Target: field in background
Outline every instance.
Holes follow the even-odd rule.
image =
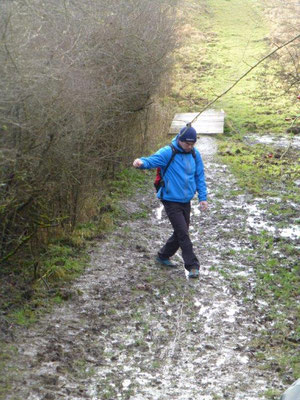
[[[183,28],[183,34],[186,38],[184,44],[178,52],[172,99],[176,104],[178,111],[198,111],[209,102],[228,88],[255,63],[274,49],[269,43],[268,36],[273,27],[266,18],[260,1],[254,0],[212,0],[204,1],[186,0],[185,16],[186,24]],[[281,66],[270,58],[254,70],[231,91],[217,102],[213,107],[225,110],[230,129],[234,131],[249,132],[275,132],[284,133],[291,123],[285,121],[285,117],[299,113],[295,89],[288,90],[278,75]]]

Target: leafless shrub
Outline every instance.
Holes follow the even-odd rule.
[[[149,144],[149,139],[160,131],[150,131],[150,125],[155,119],[161,125],[165,110],[159,110],[158,94],[162,87],[162,81],[172,63],[172,52],[176,44],[175,27],[177,10],[166,0],[85,0],[50,0],[46,2],[39,0],[5,0],[0,5],[0,145],[0,183],[1,255],[2,261],[13,254],[41,230],[58,225],[72,228],[80,217],[85,201],[96,189],[101,191],[101,182],[111,176],[116,167],[127,163],[135,153]]]
[[[288,0],[284,1],[280,0],[264,0],[263,3],[265,7],[266,14],[269,18],[271,27],[270,40],[273,46],[279,46],[296,36],[299,32],[300,9],[298,0]],[[299,78],[300,56],[300,40],[298,40],[286,47],[281,51],[276,54],[275,58],[278,62],[280,66],[280,74],[285,80],[289,88],[293,88],[295,91],[299,90]]]

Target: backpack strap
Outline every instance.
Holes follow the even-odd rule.
[[[170,146],[172,150],[172,154],[165,168],[163,174],[161,169],[161,172],[160,170],[161,178],[161,182],[163,182],[163,178],[166,173],[168,168],[175,156],[178,152],[174,145],[172,143],[168,146]],[[161,195],[160,199],[163,200],[163,187],[165,186],[162,186],[161,191]]]
[[[161,176],[163,179],[163,177],[166,173],[168,168],[175,156],[178,152],[176,148],[175,148],[173,144],[168,145],[170,146],[172,150],[172,153],[171,157],[168,162],[164,170],[164,171],[163,175],[161,172]]]

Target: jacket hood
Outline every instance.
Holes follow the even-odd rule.
[[[172,140],[172,143],[177,150],[183,153],[184,153],[184,151],[179,145],[179,141],[178,143],[179,138],[179,134],[177,134],[176,137],[175,136]]]

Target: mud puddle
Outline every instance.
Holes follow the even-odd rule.
[[[300,136],[291,135],[290,137],[284,136],[263,135],[251,134],[253,135],[248,135],[244,137],[245,142],[251,145],[254,144],[261,144],[270,145],[281,148],[286,148],[290,146],[297,149],[300,149]]]
[[[299,220],[295,218],[289,221],[284,221],[284,218],[277,218],[277,222],[265,209],[271,204],[279,204],[282,200],[280,197],[276,198],[269,198],[264,199],[256,198],[253,203],[246,206],[248,215],[247,221],[248,229],[255,232],[260,232],[264,231],[274,236],[293,240],[294,241],[300,240],[300,231]],[[250,145],[257,144],[262,144],[267,146],[271,146],[275,148],[280,148],[288,150],[290,148],[295,150],[300,149],[300,137],[295,135],[287,136],[264,135],[252,134],[244,137],[244,142]],[[287,206],[294,210],[294,215],[296,215],[300,204],[296,204],[291,201],[285,201],[285,206]],[[295,180],[295,184],[299,186],[300,184],[300,179]]]
[[[200,281],[187,281],[180,254],[173,257],[179,268],[165,269],[155,263],[154,256],[171,231],[168,221],[151,187],[147,193],[139,192],[134,198],[123,204],[129,215],[137,212],[141,206],[149,205],[149,218],[135,220],[129,218],[104,240],[93,245],[90,251],[91,266],[72,286],[70,299],[42,318],[34,327],[16,334],[15,343],[18,349],[18,364],[11,393],[6,399],[49,400],[53,399],[134,400],[213,400],[217,399],[244,400],[267,399],[266,391],[272,389],[285,390],[275,370],[268,369],[253,356],[252,342],[266,326],[264,311],[268,305],[254,295],[256,280],[252,266],[243,256],[249,249],[253,250],[249,237],[249,206],[259,205],[256,200],[245,196],[232,196],[232,190],[238,186],[227,168],[215,161],[216,143],[212,137],[203,137],[197,143],[205,162],[210,201],[209,212],[199,212],[197,202],[193,200],[191,230],[195,249],[201,261]],[[242,280],[243,289],[230,285],[237,278]]]

